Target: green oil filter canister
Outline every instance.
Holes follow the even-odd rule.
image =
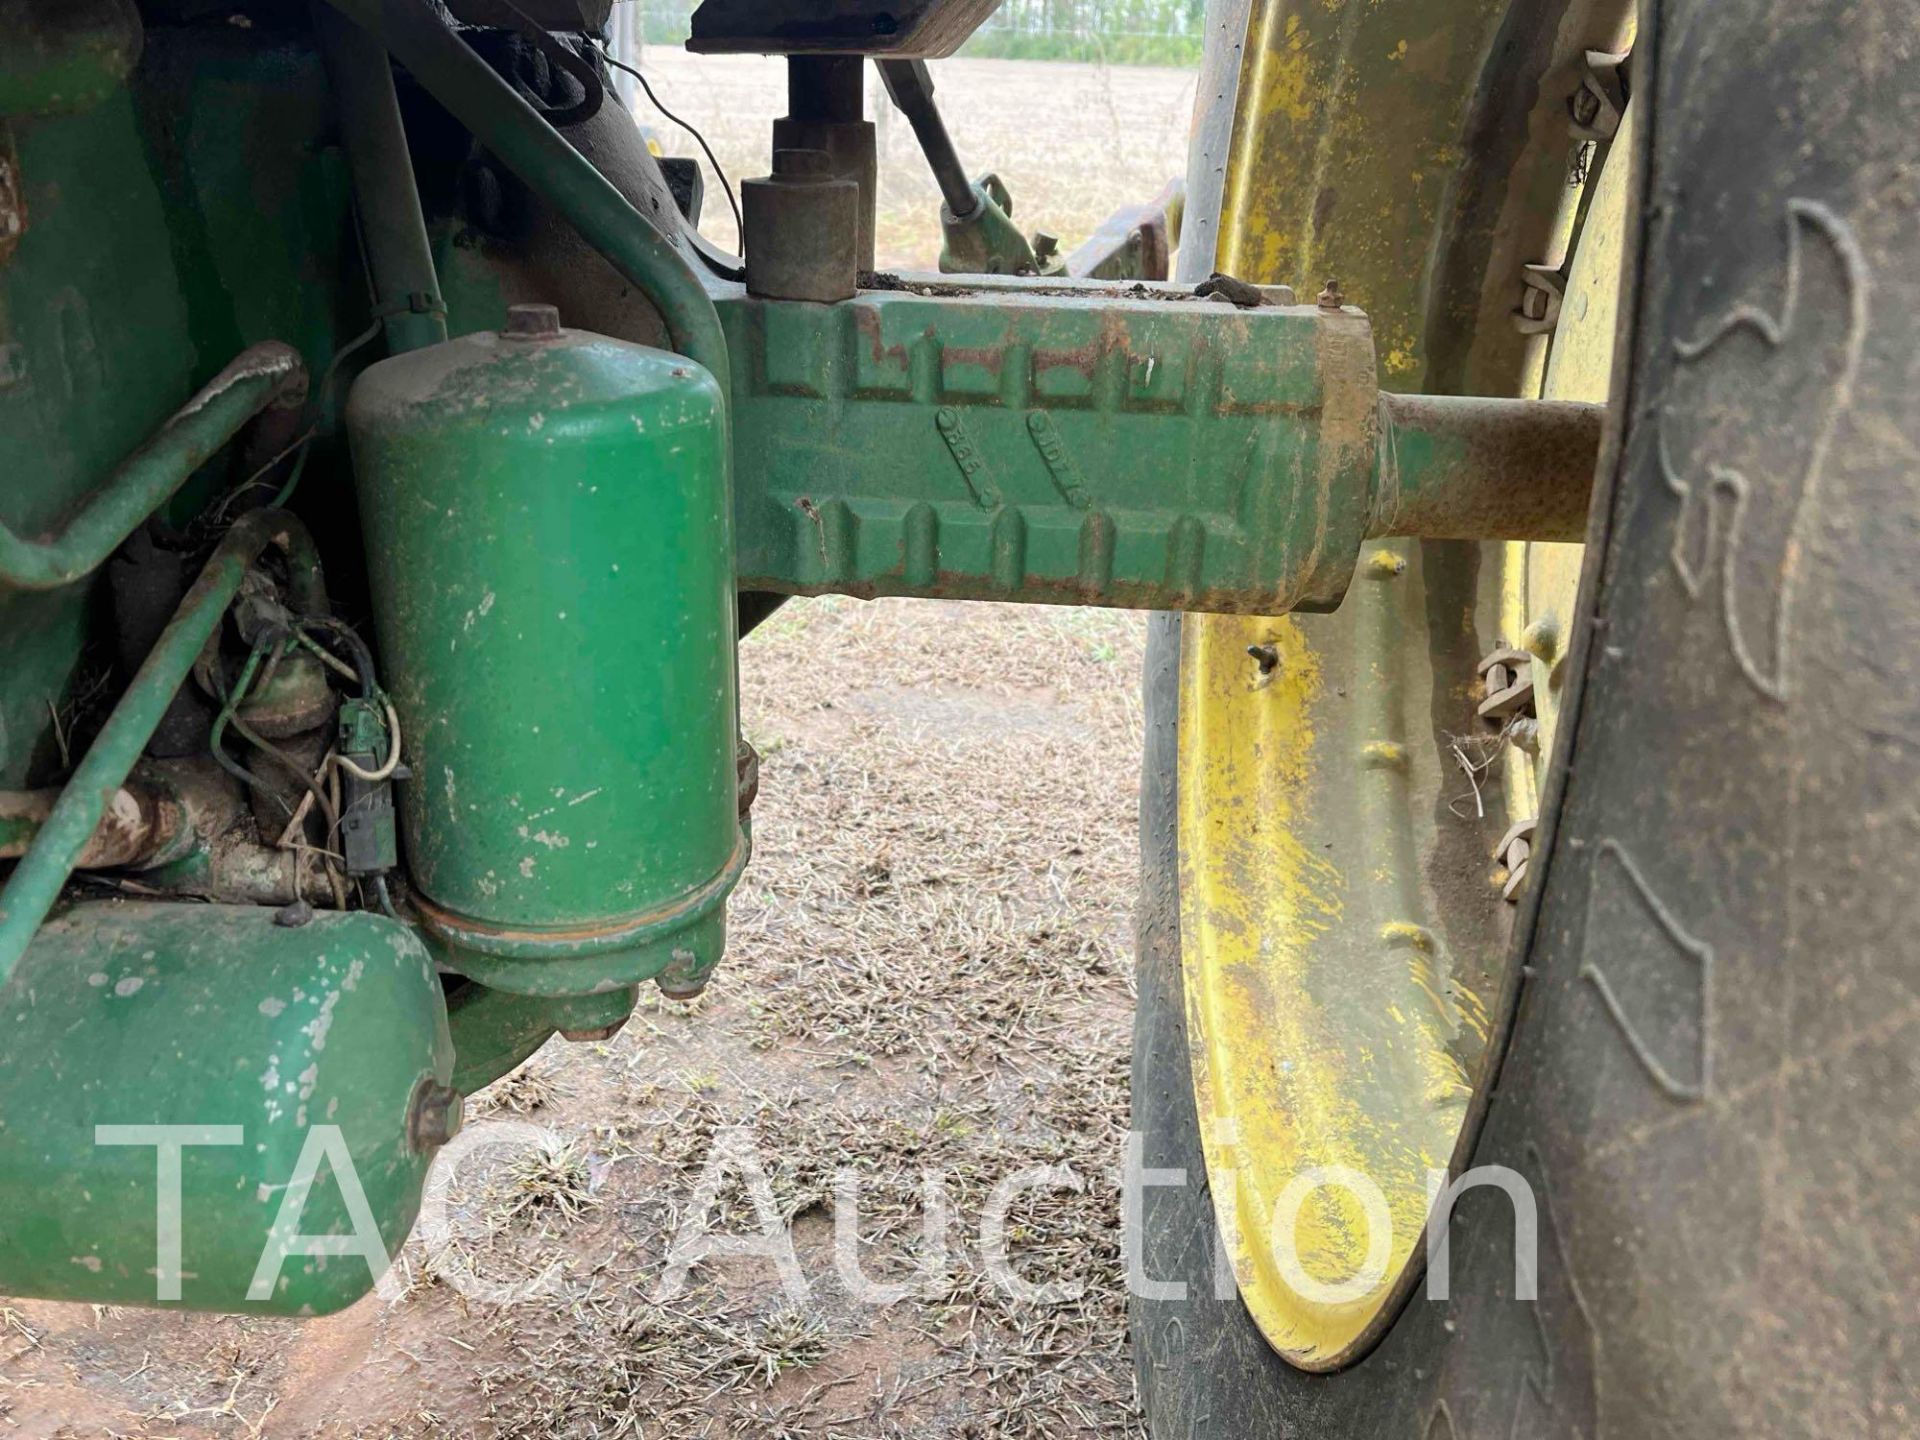
[[[724,947],[724,902],[745,863],[748,846],[736,811],[735,606],[723,398],[711,374],[687,358],[561,326],[552,306],[514,306],[505,331],[474,334],[381,361],[355,382],[347,414],[383,673],[401,722],[410,777],[400,787],[405,859],[426,931],[445,965],[489,986],[532,995],[589,995],[623,988],[667,971],[680,982],[706,974]]]

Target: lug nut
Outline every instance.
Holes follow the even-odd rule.
[[[1522,284],[1518,306],[1513,313],[1515,326],[1521,333],[1529,335],[1550,333],[1557,325],[1565,295],[1565,277],[1557,266],[1542,264],[1523,265],[1521,280]]]
[[[1568,99],[1568,110],[1571,133],[1577,140],[1604,142],[1616,137],[1628,102],[1624,67],[1627,56],[1589,50],[1585,55],[1578,87]]]
[[[1533,657],[1528,651],[1504,647],[1491,652],[1478,665],[1483,697],[1478,707],[1478,714],[1483,718],[1498,721],[1517,715],[1533,715],[1535,702],[1532,665]]]

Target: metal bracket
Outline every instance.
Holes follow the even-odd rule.
[[[1481,661],[1477,671],[1481,675],[1483,697],[1477,712],[1482,718],[1503,721],[1520,714],[1532,715],[1534,703],[1534,686],[1531,653],[1518,649],[1497,649]]]
[[[1524,335],[1548,334],[1556,328],[1564,298],[1567,277],[1561,267],[1534,263],[1523,266],[1521,295],[1514,316],[1516,328]]]
[[[1568,106],[1571,134],[1579,141],[1610,142],[1617,133],[1624,116],[1627,98],[1624,67],[1628,55],[1589,50],[1585,55],[1579,88],[1569,97]]]

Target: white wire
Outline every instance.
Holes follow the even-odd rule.
[[[401,748],[401,730],[396,710],[390,701],[383,701],[390,735],[390,750],[385,762],[379,769],[372,771],[365,770],[345,755],[337,754],[333,757],[333,763],[350,774],[366,782],[379,782],[387,780],[398,767]]]

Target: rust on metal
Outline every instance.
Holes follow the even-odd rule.
[[[10,129],[4,122],[0,122],[0,265],[9,260],[26,230],[27,218],[24,193],[19,164]]]
[[[1101,223],[1087,241],[1068,256],[1063,268],[1074,278],[1105,279],[1137,278],[1164,281],[1170,273],[1171,254],[1178,243],[1185,203],[1185,182],[1177,178],[1169,181],[1160,193],[1145,204],[1122,207]]]
[[[136,781],[103,792],[101,820],[76,861],[76,869],[108,869],[136,865],[152,859],[170,845],[183,823],[182,811],[152,788]],[[52,812],[61,791],[59,787],[39,790],[0,792],[0,858],[15,859],[25,854],[34,835]]]
[[[760,765],[758,751],[743,737],[738,740],[736,755],[738,815],[744,820],[749,814],[758,793]]]
[[[627,944],[637,934],[667,925],[712,903],[716,894],[725,895],[745,866],[751,846],[742,834],[723,871],[707,883],[648,910],[582,924],[548,928],[497,925],[447,910],[415,890],[411,901],[429,929],[456,943],[488,954],[509,947],[539,948],[548,947],[557,953],[591,953],[605,947]]]
[[[1415,536],[1427,539],[1476,539],[1494,536],[1549,542],[1582,540],[1605,422],[1605,407],[1581,403],[1385,394],[1380,397],[1380,458],[1368,533],[1372,537]]]
[[[1534,684],[1531,653],[1522,649],[1503,648],[1496,650],[1481,661],[1478,670],[1482,686],[1482,697],[1477,713],[1484,719],[1503,720],[1519,715],[1531,716],[1534,712]]]

